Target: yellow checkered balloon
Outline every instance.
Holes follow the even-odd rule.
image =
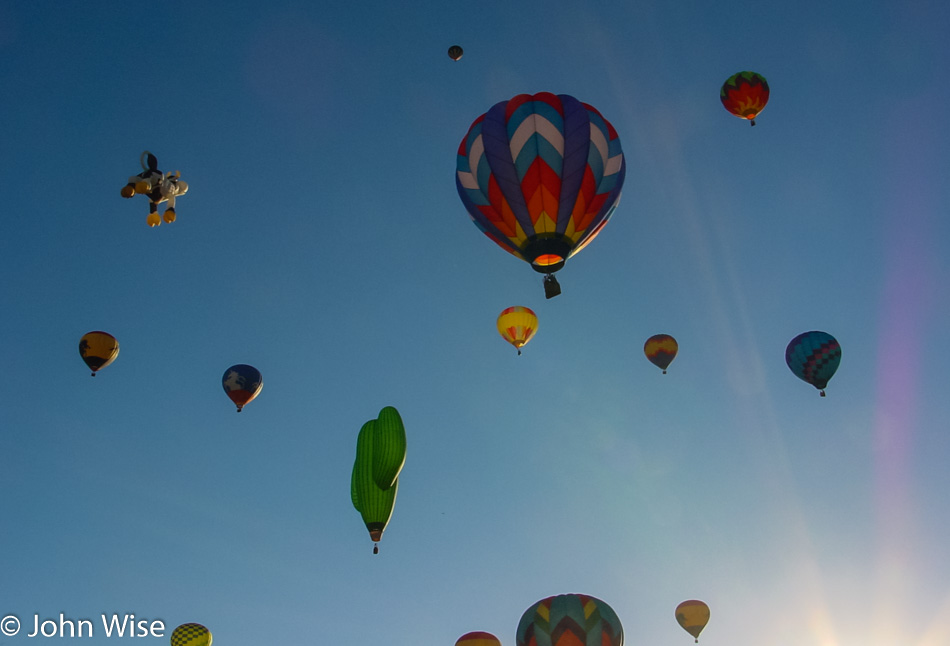
[[[204,626],[197,623],[186,623],[177,627],[173,632],[171,636],[171,646],[211,646],[212,640],[212,633]]]

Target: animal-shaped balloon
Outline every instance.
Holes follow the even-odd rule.
[[[149,214],[147,218],[147,224],[151,227],[159,226],[163,220],[169,223],[174,222],[176,218],[175,206],[177,197],[185,194],[188,190],[188,184],[180,179],[180,172],[176,171],[167,175],[158,169],[157,157],[148,151],[144,151],[140,157],[140,164],[144,171],[129,178],[128,183],[121,189],[120,193],[123,198],[130,198],[137,194],[144,194],[149,199]],[[157,205],[163,202],[167,202],[168,206],[160,218],[157,211]]]

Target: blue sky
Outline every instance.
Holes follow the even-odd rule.
[[[523,610],[546,596],[579,591],[607,601],[623,621],[627,644],[690,644],[672,612],[685,598],[706,600],[713,612],[702,645],[941,646],[950,643],[950,508],[946,503],[950,369],[948,245],[947,8],[939,2],[673,3],[309,3],[90,3],[78,9],[51,2],[0,1],[0,172],[5,228],[0,240],[0,329],[10,349],[0,401],[2,519],[0,526],[0,616],[94,618],[118,612],[166,622],[167,632],[189,620],[208,625],[216,643],[450,644],[469,630],[490,631],[511,646]],[[597,107],[619,132],[627,164],[623,198],[605,231],[558,274],[564,294],[546,302],[537,273],[487,240],[471,223],[454,188],[455,152],[472,121],[496,102],[539,90],[570,94]],[[409,450],[395,511],[377,556],[348,492],[358,430],[386,404],[401,410]],[[149,230],[145,200],[118,196],[146,148],[189,183],[175,222]],[[810,329],[826,330],[842,343],[843,361],[824,398],[789,372],[783,358],[788,340]],[[754,128],[724,112],[717,95],[723,80],[748,68],[768,78],[772,98]],[[219,384],[225,368],[236,363],[254,364],[265,376],[262,394],[238,416]],[[512,304],[536,310],[540,329],[521,357],[496,334],[495,317]],[[122,344],[117,361],[91,380],[75,349],[83,333],[109,330]],[[681,352],[665,377],[641,355],[645,338],[662,331],[678,338]],[[445,56],[452,43],[466,49],[459,63]],[[23,633],[0,644],[30,644]],[[98,630],[89,644],[112,642]]]

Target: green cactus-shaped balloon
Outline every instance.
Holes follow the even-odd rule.
[[[354,506],[360,513],[373,541],[379,542],[392,514],[398,489],[398,479],[393,481],[386,489],[379,488],[373,476],[374,453],[374,438],[378,424],[378,420],[370,420],[364,424],[360,431],[357,442],[357,453],[351,477],[351,498]]]
[[[380,411],[372,433],[372,476],[377,486],[381,489],[385,490],[391,487],[397,478],[404,465],[406,458],[407,445],[405,429],[401,418],[397,410],[390,406],[386,406]]]

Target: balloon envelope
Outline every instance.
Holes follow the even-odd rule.
[[[721,87],[721,101],[726,110],[738,117],[750,120],[754,126],[754,120],[764,108],[768,101],[770,92],[766,79],[760,74],[749,71],[744,71],[731,76]]]
[[[708,622],[710,617],[710,611],[708,607],[704,602],[697,600],[687,600],[678,605],[675,612],[675,616],[679,624],[698,642],[698,637]]]
[[[457,61],[462,57],[463,53],[463,48],[457,45],[454,45],[448,48],[448,55],[452,60]]]
[[[263,385],[261,373],[254,367],[244,364],[236,364],[227,369],[224,374],[222,380],[224,391],[237,407],[239,413],[244,406],[257,397],[261,390]]]
[[[516,348],[520,355],[520,348],[530,341],[536,332],[538,324],[537,315],[529,308],[521,306],[513,306],[502,311],[497,320],[497,328],[502,337]]]
[[[383,533],[392,515],[398,490],[398,477],[385,489],[378,487],[373,471],[374,435],[378,420],[370,420],[363,425],[357,439],[357,452],[351,477],[351,496],[354,507],[359,511],[372,540],[376,542],[380,541]]]
[[[649,361],[661,369],[665,375],[668,367],[675,357],[678,351],[678,345],[676,341],[672,336],[665,334],[660,334],[649,337],[644,346],[644,352]]]
[[[465,634],[457,640],[455,646],[501,646],[500,640],[492,634],[485,632],[477,631]]]
[[[788,345],[786,349],[786,362],[793,373],[801,379],[819,389],[821,396],[825,396],[824,389],[838,368],[841,360],[841,348],[837,340],[828,333],[820,331],[809,331],[796,336]]]
[[[185,623],[177,627],[173,632],[170,639],[171,646],[211,646],[212,642],[212,633],[204,626],[197,623]]]
[[[374,481],[379,488],[385,490],[392,486],[403,467],[406,459],[407,445],[405,429],[400,415],[394,407],[388,406],[381,410],[375,422],[372,433],[373,440],[372,453],[372,473]]]
[[[79,351],[83,360],[92,371],[94,377],[96,372],[112,363],[119,353],[119,345],[116,339],[111,334],[101,331],[91,331],[81,337],[79,344]]]
[[[461,199],[477,227],[506,251],[531,264],[536,271],[547,274],[558,271],[567,259],[591,241],[606,223],[617,206],[625,174],[625,164],[617,132],[595,108],[567,95],[523,94],[497,104],[474,121],[458,148],[456,186]]]
[[[516,635],[517,646],[623,646],[623,630],[619,619],[613,610],[604,602],[591,596],[579,594],[566,594],[543,599],[527,609],[520,620]]]

